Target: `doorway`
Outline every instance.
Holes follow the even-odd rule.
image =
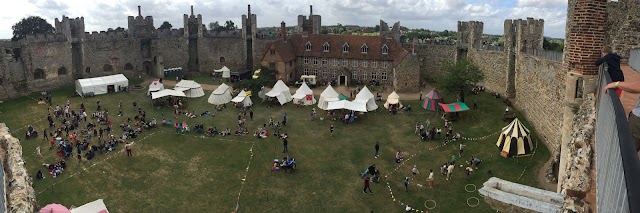
[[[339,80],[338,85],[341,85],[348,86],[347,83],[347,76],[343,75],[341,75],[340,77],[339,75]]]
[[[149,61],[145,61],[143,64],[143,68],[145,73],[148,75],[152,75],[152,63]]]

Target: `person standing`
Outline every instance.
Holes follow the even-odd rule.
[[[459,146],[459,157],[462,157],[463,151],[466,146],[467,145],[465,145],[461,142]]]
[[[640,98],[632,110],[629,114],[628,121],[629,127],[631,134],[635,147],[636,152],[640,152]],[[640,93],[640,81],[634,81],[632,82],[613,82],[608,84],[605,88],[604,92],[607,93],[608,89],[620,89],[624,91],[629,93],[636,94]]]
[[[379,148],[380,150],[379,142],[376,142],[375,147],[375,158],[377,159],[379,156]]]
[[[128,142],[128,144],[127,142],[125,146],[126,152],[128,157],[132,157],[132,150],[131,145],[132,147],[132,142]]]
[[[373,193],[370,187],[370,181],[368,177],[365,177],[364,180],[364,188],[363,190],[366,195],[367,192],[367,188],[372,195]]]
[[[429,188],[433,188],[433,186],[434,174],[432,169],[430,169],[430,173],[427,179],[429,187]]]
[[[283,115],[283,120],[282,125],[285,126],[286,126],[287,118],[287,116],[285,112]]]
[[[312,121],[316,119],[317,116],[315,108],[313,108],[311,114],[311,119]]]
[[[420,97],[419,98],[420,101],[422,101],[423,93],[422,89],[419,94]]]
[[[288,142],[287,138],[283,138],[283,153],[289,152],[288,151]]]
[[[436,138],[439,139],[440,139],[441,134],[442,130],[442,129],[438,127],[436,130]]]
[[[607,70],[612,81],[613,82],[624,82],[624,75],[620,67],[620,62],[621,56],[616,54],[612,52],[612,47],[607,46],[602,49],[601,53],[601,57],[595,61],[595,65],[598,66],[603,65],[601,64],[606,63],[608,68]],[[622,90],[621,88],[615,88],[616,92],[620,97]]]
[[[446,180],[452,179],[451,178],[452,174],[455,167],[453,163],[451,164],[447,167],[447,176]]]
[[[416,180],[415,179],[416,176],[419,172],[416,165],[414,165],[411,171],[412,171],[412,180]]]
[[[332,137],[333,135],[334,130],[334,126],[332,123],[330,126],[330,131]]]
[[[455,163],[457,159],[457,158],[454,153],[451,158],[451,164],[455,164]]]
[[[41,158],[42,158],[41,149],[39,145],[37,148],[36,146],[36,157]]]
[[[273,117],[270,117],[269,122],[269,126],[273,126],[274,124],[274,122]]]
[[[97,103],[97,111],[100,111],[101,109],[100,100],[98,99],[96,103]]]
[[[405,188],[405,192],[408,192],[409,178],[410,177],[405,177],[405,179],[403,183]]]
[[[251,122],[253,119],[253,115],[254,115],[252,110],[250,110],[249,114]]]

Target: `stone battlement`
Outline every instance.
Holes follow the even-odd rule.
[[[204,34],[205,37],[209,37],[216,38],[214,37],[227,38],[242,38],[241,30],[234,30],[222,31],[218,32],[216,31],[211,30],[204,32]]]
[[[67,39],[65,35],[59,34],[38,34],[34,35],[27,35],[25,39],[20,41],[22,42],[29,43],[51,42],[63,42],[67,41]]]
[[[157,32],[158,38],[173,37],[182,37],[184,34],[184,28],[181,28],[177,29],[158,29]]]
[[[85,39],[90,41],[107,40],[112,40],[123,39],[128,38],[128,33],[126,32],[113,32],[115,31],[107,32],[103,31],[97,32],[98,31],[94,31],[91,33],[85,32]]]

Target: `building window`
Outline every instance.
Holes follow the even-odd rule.
[[[219,57],[219,63],[225,63],[226,61],[225,57],[221,57],[223,56]],[[272,50],[272,55],[276,54],[275,53],[275,50]]]
[[[322,70],[322,76],[323,78],[327,78],[329,75],[328,76],[328,71],[326,68]]]
[[[337,78],[337,69],[334,68],[332,72],[332,78],[335,79]]]
[[[113,69],[112,65],[108,64],[105,64],[103,67],[103,71],[106,72],[112,72],[113,70]]]
[[[309,62],[309,58],[308,57],[304,57],[304,64],[308,64]]]
[[[270,49],[270,54],[272,55],[276,55],[275,54],[276,51],[272,49],[271,51]],[[221,59],[223,58],[222,56]]]
[[[363,71],[362,76],[362,80],[366,80],[368,77],[368,73],[365,71]]]
[[[330,47],[327,41],[323,46],[323,52],[329,52],[329,49]]]
[[[363,60],[361,63],[362,67],[367,67],[368,62],[366,61],[368,60]]]
[[[318,58],[314,57],[313,60],[313,64],[316,65],[318,64]]]
[[[58,74],[59,76],[62,75],[67,75],[67,69],[64,67],[60,67],[58,70]]]
[[[353,67],[357,67],[358,65],[358,60],[357,59],[353,59],[352,64]]]
[[[372,60],[371,65],[371,67],[376,68],[377,66],[377,61],[376,60]]]
[[[365,43],[361,48],[361,50],[363,54],[367,54],[368,52],[368,47]]]
[[[339,59],[335,58],[333,60],[333,66],[338,66],[338,60]]]
[[[312,75],[318,76],[318,70],[316,69],[314,69]]]
[[[343,66],[348,66],[348,59],[343,59]]]
[[[381,79],[384,81],[388,80],[387,79],[387,73],[386,72],[382,72],[381,75]]]
[[[34,72],[34,79],[46,79],[46,75],[44,71],[45,70],[40,69],[36,69]]]
[[[125,63],[124,70],[130,71],[131,70],[133,70],[133,65],[131,63],[127,63],[126,65]]]
[[[310,42],[307,42],[305,45],[305,50],[307,51],[311,51],[311,49],[312,47]]]
[[[309,69],[308,68],[304,68],[303,75],[309,75]]]
[[[358,76],[358,72],[357,71],[353,71],[352,74],[352,79],[356,79],[357,81]]]
[[[371,79],[373,80],[377,80],[377,73],[376,72],[372,72],[371,75]]]
[[[389,51],[389,49],[387,45],[385,44],[382,48],[382,53],[383,55],[387,55]]]
[[[388,61],[383,61],[382,66],[383,68],[387,68],[388,64]]]
[[[346,42],[343,46],[343,51],[344,53],[348,53],[349,51],[349,46]]]
[[[328,63],[327,59],[325,58],[323,58],[322,63],[323,66],[326,66]]]
[[[269,69],[271,70],[275,70],[276,68],[276,63],[272,62],[270,62],[269,65]]]
[[[92,73],[91,72],[91,68],[90,67],[86,67],[85,72],[88,74]]]

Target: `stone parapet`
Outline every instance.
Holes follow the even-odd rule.
[[[484,183],[482,188],[478,192],[484,196],[485,201],[493,208],[501,212],[513,212],[526,213],[535,212],[558,213],[562,212],[562,207],[564,200],[564,195],[557,193],[536,188],[507,181],[494,177],[493,177]]]
[[[3,161],[4,165],[6,182],[8,183],[6,187],[7,203],[7,212],[35,212],[35,207],[34,206],[36,199],[34,190],[32,186],[32,179],[27,171],[25,163],[22,157],[22,148],[18,139],[13,137],[4,123],[0,123],[0,148],[5,153]]]

